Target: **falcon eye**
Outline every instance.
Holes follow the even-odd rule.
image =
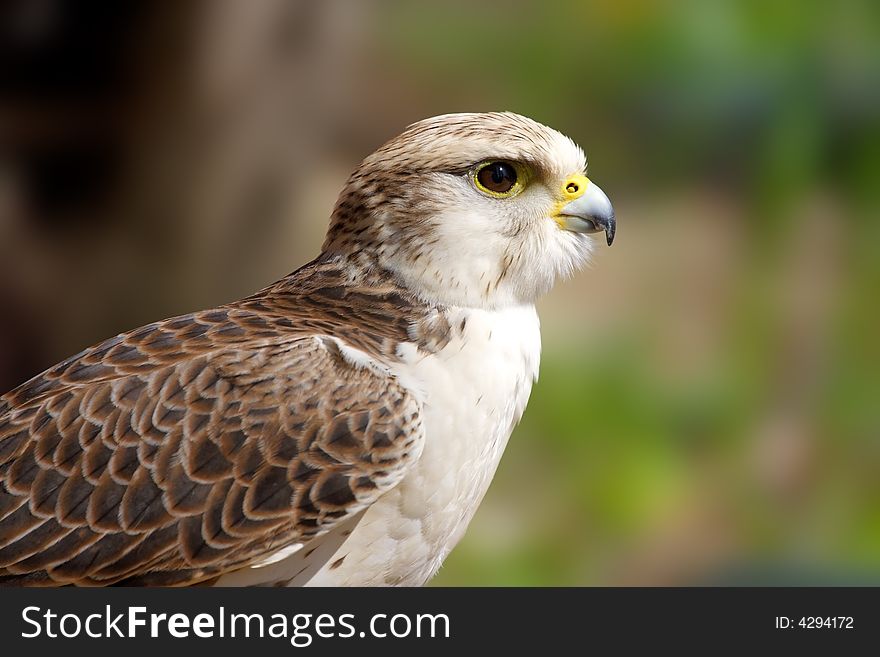
[[[474,180],[479,189],[493,196],[509,196],[517,188],[518,176],[517,169],[513,164],[502,161],[492,161],[479,166],[476,172]]]

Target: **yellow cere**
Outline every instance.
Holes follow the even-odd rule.
[[[560,214],[563,207],[584,194],[590,182],[586,175],[580,174],[573,174],[565,179],[562,185],[562,189],[561,200],[557,203],[552,217],[561,228],[566,228],[564,216]]]
[[[575,174],[567,178],[563,185],[563,197],[566,203],[578,198],[584,194],[590,182],[588,178],[582,174]]]

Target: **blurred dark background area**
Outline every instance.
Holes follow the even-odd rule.
[[[880,7],[877,3],[533,2],[382,2],[285,0],[97,3],[9,0],[0,3],[0,388],[5,391],[91,343],[146,322],[240,298],[294,269],[317,254],[335,196],[358,161],[413,120],[452,111],[513,110],[549,124],[580,142],[590,158],[590,174],[615,202],[620,230],[613,249],[600,249],[594,266],[559,287],[540,304],[545,339],[541,380],[470,532],[436,579],[437,584],[525,584],[880,583]]]

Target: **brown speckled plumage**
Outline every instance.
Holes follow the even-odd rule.
[[[332,261],[316,261],[254,296],[218,308],[154,323],[105,341],[61,363],[2,397],[0,406],[0,583],[8,585],[192,584],[254,561],[280,546],[306,539],[363,509],[398,480],[409,461],[418,456],[422,435],[418,404],[392,377],[348,363],[331,336],[339,336],[366,353],[388,359],[398,341],[413,339],[413,327],[425,326],[424,347],[430,351],[445,332],[431,333],[432,308],[414,301],[404,290],[384,282],[352,286],[351,273]]]

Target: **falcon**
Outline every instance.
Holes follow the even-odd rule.
[[[513,429],[523,413],[539,368],[540,336],[535,300],[587,261],[598,232],[611,244],[616,229],[612,206],[605,194],[587,176],[584,152],[561,133],[514,113],[467,113],[438,116],[414,124],[366,158],[348,180],[334,208],[321,253],[316,259],[252,296],[218,307],[152,323],[87,348],[0,397],[0,584],[16,586],[361,585],[423,585],[463,535],[489,485]]]

